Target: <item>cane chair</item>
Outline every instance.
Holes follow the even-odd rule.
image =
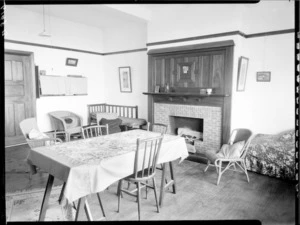
[[[84,139],[91,138],[99,136],[102,136],[104,132],[104,128],[105,130],[105,134],[109,135],[109,131],[108,124],[104,125],[91,125],[84,128],[81,128],[82,136]],[[98,197],[99,204],[101,208],[103,216],[106,217],[103,205],[101,199],[99,191],[97,194],[97,199]]]
[[[215,166],[218,176],[217,181],[217,185],[219,185],[220,180],[223,173],[231,167],[233,166],[236,172],[236,165],[246,174],[247,180],[249,183],[249,178],[246,167],[245,162],[245,157],[247,153],[248,147],[253,137],[251,130],[239,128],[241,129],[234,129],[231,134],[227,144],[223,145],[221,149],[217,152],[207,151],[206,150],[205,155],[208,159],[206,168],[205,168],[204,172],[206,172],[209,166]],[[225,154],[220,151],[225,150],[229,150]],[[223,168],[223,163],[227,165]]]
[[[42,134],[39,129],[37,123],[36,118],[27,118],[20,122],[19,126],[26,140],[26,141],[30,148],[34,148],[49,145],[53,145],[58,144],[63,142],[60,138],[57,138],[57,134],[64,134],[64,132],[45,132],[45,137],[41,139],[29,139],[29,135],[31,131],[36,130],[34,131],[39,132]],[[62,188],[58,201],[60,202],[62,198],[65,186],[65,182],[64,181]],[[29,166],[30,168],[29,177],[30,181],[32,177],[32,168]]]
[[[104,135],[105,134],[109,134],[109,129],[108,124],[104,125],[93,125],[83,128],[82,129],[82,135],[84,139],[87,138],[95,137]]]
[[[63,141],[56,136],[60,134],[66,134],[63,132],[41,132],[38,127],[37,123],[36,118],[32,117],[34,118],[29,118],[25,119],[19,123],[20,128],[25,138],[28,145],[32,148],[43,146],[44,146],[47,144],[54,144],[57,142],[61,142]],[[33,130],[41,134],[39,138],[40,139],[30,139],[29,136],[30,132],[34,131]],[[42,135],[45,136],[43,138]]]
[[[140,211],[141,189],[146,187],[154,190],[155,198],[156,202],[157,212],[159,212],[159,208],[157,196],[157,191],[155,178],[156,170],[156,165],[159,154],[161,148],[161,144],[163,139],[163,135],[157,137],[145,139],[137,139],[136,149],[134,163],[134,169],[133,174],[119,181],[117,195],[118,193],[118,212],[120,212],[121,195],[123,192],[132,196],[137,197],[138,207],[138,218],[140,221]],[[130,190],[122,188],[123,180],[136,184],[136,188]],[[153,186],[148,183],[149,180],[152,180]]]
[[[64,131],[66,135],[65,136],[66,140],[69,141],[71,140],[71,136],[77,134],[81,134],[81,129],[83,125],[83,120],[81,116],[72,112],[68,111],[54,111],[48,113],[50,117],[50,119],[52,126],[55,131]]]

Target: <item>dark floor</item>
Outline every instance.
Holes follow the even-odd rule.
[[[264,224],[281,224],[286,225],[291,224],[295,224],[295,189],[293,183],[249,172],[250,183],[248,183],[244,174],[232,171],[228,171],[222,176],[220,184],[216,186],[217,176],[215,168],[211,167],[204,173],[205,164],[186,160],[181,163],[176,162],[174,166],[177,184],[177,194],[167,192],[164,199],[164,204],[159,214],[156,210],[153,192],[150,192],[148,199],[142,199],[142,207],[141,214],[142,220],[245,220],[258,219]],[[5,149],[6,187],[6,192],[14,192],[19,191],[45,188],[48,174],[40,172],[33,176],[31,180],[28,179],[27,167],[25,161],[29,148],[25,145],[21,147],[13,147]],[[125,195],[122,200],[121,213],[116,213],[117,207],[116,184],[113,184],[109,189],[102,192],[101,195],[107,214],[107,220],[137,220],[137,204],[133,197]],[[91,209],[99,209],[97,198],[93,196],[89,198]],[[100,210],[92,211],[93,215],[98,216]],[[55,179],[55,185],[63,184],[59,180]],[[156,180],[159,181],[161,175],[159,170]]]

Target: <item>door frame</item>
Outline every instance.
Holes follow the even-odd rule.
[[[33,117],[36,117],[36,98],[37,100],[36,91],[36,78],[35,71],[34,56],[34,52],[23,51],[19,50],[5,49],[4,52],[6,54],[11,54],[24,56],[28,56],[29,58],[29,66],[30,64],[29,71],[29,75],[31,75],[31,95],[33,99],[32,110]],[[8,145],[10,146],[5,146],[5,148],[13,146],[16,146],[14,145]],[[19,145],[26,144],[26,141],[25,143],[17,144],[15,145]]]

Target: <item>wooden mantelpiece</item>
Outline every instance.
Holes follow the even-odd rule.
[[[149,95],[159,96],[172,97],[196,97],[200,98],[211,97],[228,97],[231,95],[227,94],[201,94],[185,92],[185,93],[170,92],[166,93],[157,93],[149,92],[145,92],[142,94]]]
[[[177,93],[173,92],[169,93],[155,93],[145,92],[142,94],[148,95],[153,97],[153,101],[156,102],[161,102],[179,104],[203,105],[210,106],[216,106],[223,107],[224,102],[223,98],[230,97],[230,95],[214,94],[209,94],[185,93]]]

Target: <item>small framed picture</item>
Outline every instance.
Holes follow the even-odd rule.
[[[119,74],[120,90],[122,92],[132,92],[131,75],[130,71],[130,67],[119,67]]]
[[[256,77],[256,81],[259,82],[270,82],[271,78],[271,72],[261,71],[263,72],[257,72]]]
[[[153,92],[158,93],[159,93],[160,87],[161,86],[155,86],[155,91]]]
[[[66,61],[66,65],[69,66],[75,66],[76,68],[78,61],[78,59],[72,58],[67,58]]]
[[[249,59],[245,57],[241,56],[239,59],[238,70],[237,89],[237,91],[244,91],[245,89],[246,80],[248,64]]]

